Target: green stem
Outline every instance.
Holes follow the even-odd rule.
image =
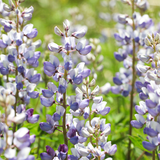
[[[140,160],[143,156],[145,153],[145,151],[143,151],[143,153],[135,160]]]
[[[129,122],[131,122],[133,114],[133,107],[134,91],[134,87],[136,79],[136,75],[135,64],[136,60],[135,49],[136,48],[135,44],[135,40],[133,38],[132,42],[133,46],[133,50],[132,65],[132,89],[130,97],[130,120]],[[134,17],[133,16],[135,8],[133,7],[135,7],[134,4],[134,0],[132,0],[132,13],[133,29],[133,33],[135,29]],[[128,160],[132,159],[131,158],[130,156],[131,154],[131,141],[129,138],[128,151]],[[131,123],[128,124],[130,124],[129,129],[129,135],[132,135],[132,127]]]
[[[99,147],[98,143],[99,137],[98,139],[99,135],[98,131],[97,130],[96,137],[96,147],[98,148]],[[102,157],[98,156],[98,160],[102,159],[100,158]]]
[[[7,118],[7,105],[5,105],[5,123],[8,127]],[[8,147],[8,131],[6,131],[6,144],[5,151]]]
[[[68,140],[67,136],[66,123],[66,91],[63,95],[63,106],[65,110],[63,117],[63,132],[64,142],[67,146],[68,148]],[[64,79],[67,80],[67,70],[65,70],[64,75]],[[67,160],[68,158],[67,159],[68,155],[68,154],[67,152],[66,159]]]
[[[157,148],[156,148],[157,160],[159,160],[159,157]]]
[[[16,114],[16,109],[18,98],[18,89],[16,89],[16,101],[14,106],[15,116]],[[16,123],[13,124],[13,130],[12,128],[13,134],[16,130]],[[16,68],[16,72],[19,72],[17,70]],[[16,76],[18,75],[17,73]]]
[[[155,149],[152,153],[152,160],[155,160]]]
[[[16,89],[16,101],[14,106],[15,116],[16,114],[16,109],[18,98],[18,89]],[[18,33],[19,27],[19,17],[17,14],[16,19],[17,17],[16,24],[16,29]],[[17,60],[19,57],[19,48],[20,47],[16,46],[17,52]],[[16,130],[16,123],[13,124],[13,130],[12,128],[13,134]],[[16,66],[15,79],[17,77],[18,73],[18,69]],[[15,0],[15,5],[17,9],[18,7],[18,2],[19,1]]]
[[[89,117],[89,124],[91,127],[91,106],[89,106],[90,110]],[[87,97],[87,99],[89,99],[88,86],[88,84],[86,84]],[[90,141],[92,145],[92,137],[90,137]]]

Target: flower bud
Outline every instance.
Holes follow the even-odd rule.
[[[80,94],[78,93],[82,94],[83,94],[83,93],[79,87],[78,86],[75,90],[76,94]]]
[[[4,154],[4,155],[7,159],[11,159],[15,157],[16,153],[16,149],[14,149],[8,148],[8,150],[7,148]]]
[[[24,122],[26,117],[26,114],[24,113],[20,113],[22,114],[19,114],[15,117],[13,118],[13,122],[17,124],[20,124]]]
[[[83,84],[86,85],[86,81],[87,80],[83,79]]]
[[[149,39],[146,37],[145,40],[145,44],[148,46],[152,46],[152,45]]]
[[[83,156],[87,156],[89,153],[87,149],[83,148],[79,148],[79,153]]]
[[[89,125],[87,127],[88,132],[92,134],[94,133],[94,129]]]
[[[83,127],[81,131],[81,133],[82,133],[84,137],[90,137],[90,133],[88,132],[86,128]]]
[[[10,1],[8,2],[11,8],[14,6],[14,2],[13,4],[12,0],[8,0]]]
[[[97,95],[98,94],[100,89],[98,85],[97,85],[93,91],[90,93],[93,95]]]
[[[79,38],[81,38],[85,36],[86,32],[87,31],[83,29],[81,30],[80,30],[76,32],[72,33],[72,36],[78,39]]]
[[[99,140],[102,142],[105,142],[105,135],[101,135],[103,136],[100,136]]]
[[[28,21],[31,20],[32,16],[32,13],[28,13],[30,14],[23,14],[23,16],[22,17],[26,20]]]
[[[108,136],[111,132],[111,127],[110,126],[106,126],[108,127],[100,134],[103,135]]]
[[[48,49],[53,52],[58,52],[56,53],[60,52],[60,45],[59,47],[56,43],[52,42],[48,44]]]
[[[68,31],[70,28],[70,22],[66,19],[63,23],[63,27],[65,31]]]
[[[155,40],[155,41],[159,41],[160,39],[160,34],[158,33],[156,33]]]
[[[97,80],[93,79],[92,80],[89,85],[89,87],[93,87],[95,85],[96,81]]]
[[[3,9],[8,12],[9,12],[13,9],[11,8],[6,4],[4,4]]]
[[[150,40],[151,44],[153,44],[153,39],[151,35],[149,34],[148,33],[147,38]]]
[[[98,58],[98,63],[101,63],[102,62],[104,58],[103,55],[100,55],[99,60]]]
[[[89,77],[88,75],[86,82],[87,85],[89,82]]]
[[[88,45],[78,51],[81,55],[87,55],[89,52],[90,54],[90,52],[92,48],[90,45]]]
[[[102,46],[98,45],[96,51],[98,54],[101,52],[101,47]]]
[[[56,34],[59,36],[64,36],[64,35],[60,29],[56,26],[54,28],[55,35]]]
[[[12,95],[8,95],[6,99],[6,104],[9,105],[14,105],[16,100],[15,101],[15,97]]]
[[[103,65],[101,65],[97,67],[97,71],[102,71],[103,69]]]
[[[94,97],[93,99],[94,103],[96,103],[97,104],[102,102],[103,101],[103,97],[101,96],[99,97]]]
[[[151,68],[148,66],[146,66],[139,64],[138,63],[137,68],[138,70],[143,73],[145,73]]]
[[[31,7],[30,7],[26,9],[25,9],[23,13],[28,13],[26,14],[30,13],[33,13],[34,9],[32,5]]]

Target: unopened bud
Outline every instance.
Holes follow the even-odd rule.
[[[16,100],[15,101],[15,97],[12,95],[8,95],[6,98],[6,104],[9,105],[14,105]]]
[[[159,41],[160,39],[160,34],[158,32],[155,37],[155,41]]]
[[[101,135],[103,136],[100,136],[99,140],[102,142],[106,141],[105,140],[105,135]]]
[[[63,27],[65,31],[68,31],[70,28],[70,22],[66,19],[63,23]]]
[[[86,148],[81,148],[83,147],[79,148],[79,150],[78,150],[81,155],[84,156],[88,156],[89,152]]]
[[[87,77],[86,84],[90,83],[89,82],[89,77]]]
[[[108,136],[109,135],[111,131],[111,127],[109,126],[100,134],[103,135]]]
[[[95,85],[96,81],[97,80],[93,79],[92,80],[89,85],[89,87],[93,87]]]
[[[89,125],[87,127],[88,132],[92,134],[94,133],[94,129]]]
[[[84,137],[90,137],[90,133],[88,132],[86,128],[83,127],[81,131],[81,133],[82,133]]]
[[[149,39],[151,44],[153,44],[153,39],[151,35],[149,33],[147,36],[148,40]]]
[[[64,36],[64,35],[60,29],[56,26],[54,28],[55,35],[56,34],[59,36]]]
[[[14,6],[14,2],[13,4],[12,0],[9,0],[9,4],[12,9]]]
[[[103,69],[103,65],[99,65],[101,66],[98,66],[97,71],[102,71]]]
[[[8,12],[9,12],[13,9],[11,8],[6,4],[4,4],[3,9]]]
[[[20,113],[22,114],[19,114],[15,117],[13,118],[13,122],[17,124],[20,124],[24,122],[26,118],[26,114],[24,113]]]
[[[148,38],[146,36],[145,40],[145,44],[148,46],[152,46],[152,45]]]
[[[96,51],[98,54],[101,52],[101,47],[102,46],[98,45]]]
[[[83,79],[83,84],[86,85],[86,81],[87,80]]]
[[[98,85],[97,85],[93,91],[90,93],[93,95],[97,95],[98,94],[100,89]]]
[[[99,60],[98,58],[98,63],[101,63],[102,62],[104,58],[103,55],[100,55]]]
[[[80,88],[77,87],[75,90],[76,94],[80,94],[79,93],[83,94],[83,93]]]

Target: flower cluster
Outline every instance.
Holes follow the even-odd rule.
[[[40,40],[34,42],[33,39],[37,36],[38,32],[36,28],[33,28],[33,24],[27,24],[28,21],[31,20],[34,9],[32,6],[24,9],[20,8],[20,4],[25,0],[16,1],[13,4],[12,0],[9,0],[9,6],[1,1],[0,0],[0,5],[1,13],[4,18],[0,20],[1,27],[0,44],[0,48],[3,54],[0,55],[0,72],[3,76],[4,84],[5,87],[0,86],[0,103],[5,113],[0,115],[0,119],[1,123],[0,128],[0,134],[2,135],[0,139],[0,154],[4,154],[5,159],[23,159],[28,160],[30,159],[35,160],[34,156],[29,155],[31,149],[30,146],[35,140],[35,135],[30,135],[30,131],[25,127],[17,127],[17,124],[22,126],[23,122],[26,121],[29,123],[36,123],[39,119],[39,114],[33,114],[34,110],[33,108],[28,109],[27,105],[30,103],[30,98],[37,99],[35,98],[39,97],[39,92],[35,91],[36,86],[40,80],[40,76],[34,68],[38,67],[39,63],[38,60],[40,57],[41,53],[35,50],[42,44]]]
[[[92,48],[90,45],[84,43],[78,39],[83,37],[85,35],[85,31],[81,29],[72,33],[69,33],[70,27],[70,23],[67,19],[63,24],[64,32],[63,32],[57,27],[54,28],[55,33],[63,38],[63,45],[59,45],[53,42],[48,45],[48,47],[51,52],[55,52],[61,54],[64,61],[61,64],[58,58],[51,54],[49,61],[44,61],[44,73],[48,76],[53,78],[53,80],[59,83],[58,88],[53,82],[48,82],[48,89],[42,89],[41,104],[45,106],[45,107],[49,107],[56,103],[56,112],[52,115],[46,114],[46,122],[41,122],[40,125],[41,130],[46,132],[50,134],[57,130],[63,132],[64,144],[60,144],[58,151],[54,151],[50,146],[46,146],[46,151],[40,154],[42,160],[49,159],[70,159],[72,160],[96,158],[101,159],[105,159],[106,155],[110,156],[114,155],[117,149],[117,145],[111,145],[110,141],[107,142],[107,138],[111,131],[110,124],[106,124],[104,119],[100,119],[100,117],[94,117],[92,120],[92,114],[105,116],[109,113],[110,109],[103,100],[102,96],[98,97],[96,96],[100,90],[99,86],[96,86],[92,91],[91,88],[95,86],[95,81],[94,77],[89,83],[89,76],[91,71],[85,68],[85,63],[81,62],[73,69],[73,62],[72,58],[73,52],[77,51],[79,54],[84,56],[89,54]],[[83,84],[79,87],[75,88],[76,95],[67,96],[66,94],[69,88],[69,84],[72,85],[78,85]],[[75,146],[71,149],[72,155],[68,155],[68,141]],[[90,141],[87,145],[86,143],[88,138],[89,142]],[[61,125],[61,117],[63,117],[62,123]],[[59,130],[62,126],[63,131]],[[82,118],[83,115],[84,120],[81,120]]]
[[[159,140],[159,132],[160,134],[159,127],[160,118],[159,115],[160,111],[159,96],[160,98],[159,89],[160,91],[159,82],[159,51],[160,37],[159,33],[155,32],[155,33],[151,35],[149,33],[145,39],[146,46],[145,50],[144,48],[139,51],[140,58],[141,64],[137,64],[137,68],[141,74],[140,80],[136,82],[136,86],[138,93],[139,91],[139,96],[142,101],[139,102],[139,105],[136,105],[135,108],[138,114],[135,115],[137,120],[132,120],[131,123],[133,127],[137,128],[141,128],[145,126],[144,130],[144,134],[148,134],[147,139],[150,141],[143,141],[143,145],[147,150],[152,151],[156,150],[157,146],[159,146],[160,145]],[[147,117],[142,117],[147,114]]]
[[[115,33],[114,36],[120,46],[122,46],[123,47],[118,50],[118,52],[114,52],[115,59],[119,61],[119,62],[123,62],[124,68],[121,68],[119,73],[116,73],[116,75],[113,79],[113,83],[114,82],[116,86],[112,87],[112,92],[116,94],[121,93],[124,97],[128,96],[131,90],[131,84],[133,77],[132,73],[133,71],[132,65],[133,47],[133,39],[135,44],[134,51],[138,52],[140,46],[144,47],[145,43],[144,41],[144,37],[146,37],[147,33],[149,33],[152,29],[153,24],[152,19],[150,19],[148,15],[144,14],[142,17],[139,13],[134,12],[133,19],[127,15],[120,15],[118,16],[118,20],[121,25],[122,26],[118,28],[118,33]],[[141,75],[139,71],[140,70],[136,70],[137,77]],[[134,22],[134,26],[135,30],[133,30],[133,20]],[[137,54],[134,59],[139,58]]]

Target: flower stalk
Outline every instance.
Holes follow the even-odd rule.
[[[136,79],[136,72],[135,68],[136,62],[136,56],[135,49],[136,49],[134,37],[132,41],[133,48],[132,67],[132,88],[130,98],[130,121],[132,120],[133,114],[133,107],[134,103],[133,105],[134,101],[133,103],[134,97],[134,91],[135,87],[134,87]],[[132,13],[133,29],[133,33],[135,30],[135,26],[134,19],[133,15],[135,10],[134,1],[135,0],[132,0]],[[131,141],[129,138],[128,151],[128,159],[130,159],[131,149]],[[130,122],[129,125],[130,123],[129,128],[129,135],[132,135],[132,126]]]
[[[63,95],[63,106],[65,110],[63,117],[63,132],[64,138],[64,142],[68,147],[68,140],[67,136],[66,123],[66,107],[67,109],[66,104],[66,91]],[[64,75],[64,79],[67,80],[67,70],[65,70]]]

